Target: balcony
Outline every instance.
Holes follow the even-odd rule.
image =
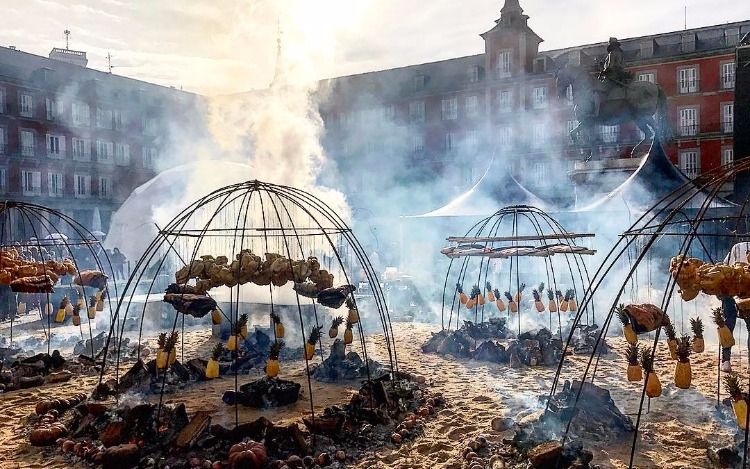
[[[680,137],[692,137],[697,136],[700,131],[700,126],[697,124],[692,124],[688,125],[680,125],[678,128],[678,132]]]
[[[22,145],[21,148],[21,156],[35,157],[35,148],[32,144],[31,146],[27,145]]]
[[[719,79],[719,89],[724,90],[730,90],[734,89],[735,85],[735,76],[733,75],[729,75],[725,76],[721,76]]]
[[[690,79],[688,80],[678,80],[678,88],[677,90],[679,94],[687,94],[696,93],[700,91],[700,80],[696,79],[694,80]]]
[[[733,120],[729,120],[721,122],[721,132],[724,133],[733,133]]]

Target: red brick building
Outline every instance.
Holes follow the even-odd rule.
[[[576,122],[570,96],[558,100],[554,71],[567,65],[589,67],[593,74],[606,56],[607,42],[540,52],[541,37],[531,28],[518,0],[506,0],[494,28],[480,35],[484,41],[484,53],[466,57],[344,77],[323,82],[329,94],[320,109],[326,125],[325,147],[337,162],[349,185],[347,190],[355,205],[365,206],[375,193],[386,193],[405,182],[421,191],[433,191],[433,197],[425,197],[423,207],[418,198],[398,213],[414,213],[435,207],[435,199],[444,201],[467,189],[482,175],[491,159],[503,158],[516,177],[537,194],[562,206],[572,204],[576,191],[586,187],[592,195],[610,190],[636,166],[640,160],[629,155],[641,136],[633,125],[599,127],[594,162],[582,163],[589,152],[567,135]],[[735,71],[734,58],[736,44],[750,29],[750,20],[634,38],[620,38],[627,66],[637,79],[656,82],[663,87],[668,97],[669,117],[677,140],[667,147],[668,156],[691,178],[732,159],[733,95]]]
[[[187,132],[199,101],[189,93],[86,68],[84,52],[55,49],[51,55],[62,59],[55,60],[0,46],[0,199],[28,201],[56,209],[74,218],[89,229],[98,228],[107,231],[111,215],[135,188],[155,175],[155,169],[164,149],[170,145],[170,126],[180,127]],[[93,227],[95,216],[101,220],[101,227]],[[75,52],[69,61],[65,58]]]

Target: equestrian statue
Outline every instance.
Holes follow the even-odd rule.
[[[559,98],[565,97],[568,86],[572,89],[576,119],[580,122],[569,134],[575,142],[581,131],[586,130],[590,138],[590,153],[586,161],[590,160],[594,153],[595,141],[593,130],[599,125],[616,125],[633,121],[644,134],[644,138],[634,147],[632,152],[648,139],[657,138],[666,143],[673,139],[668,117],[666,93],[659,85],[646,81],[633,81],[633,75],[625,69],[624,55],[617,38],[610,38],[605,61],[598,77],[593,76],[589,71],[581,67],[567,66],[556,71],[556,82]]]

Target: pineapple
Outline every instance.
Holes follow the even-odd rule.
[[[96,304],[98,300],[96,295],[92,295],[90,298],[89,307],[88,305],[87,314],[89,319],[94,319],[96,316]]]
[[[333,338],[337,337],[338,333],[338,329],[340,325],[344,322],[344,317],[340,316],[333,319],[331,325],[329,329],[329,338]]]
[[[748,420],[748,410],[747,399],[741,389],[738,374],[729,374],[724,377],[725,388],[730,397],[731,397],[733,410],[739,427],[744,429],[747,428]]]
[[[285,329],[283,324],[279,316],[274,312],[270,312],[270,316],[274,326],[274,333],[276,339],[283,338],[285,333]]]
[[[542,303],[540,294],[538,289],[534,289],[533,288],[532,293],[534,300],[534,304],[538,312],[544,312],[545,308],[543,303]]]
[[[212,355],[208,362],[206,369],[206,378],[209,379],[217,378],[219,375],[219,359],[223,351],[223,346],[220,342],[215,345],[212,351]]]
[[[623,326],[623,332],[627,342],[630,344],[637,344],[638,339],[637,335],[630,322],[630,319],[625,310],[624,304],[620,304],[616,309],[616,313]]]
[[[577,303],[575,299],[575,290],[573,289],[569,289],[566,293],[566,297],[568,301],[568,305],[569,311],[574,312],[578,311],[577,310]]]
[[[213,308],[215,309],[211,312],[212,325],[217,325],[221,324],[223,319],[221,311],[217,308]]]
[[[282,341],[271,343],[269,358],[266,365],[266,369],[265,369],[267,377],[274,378],[278,376],[279,372],[279,355],[282,347],[284,347],[284,342]]]
[[[670,322],[663,326],[668,339],[667,342],[670,351],[670,355],[672,360],[677,360],[677,348],[678,342],[676,336],[676,332],[673,324]]]
[[[489,281],[485,282],[485,286],[487,294],[487,301],[491,302],[491,303],[496,301],[497,299],[496,295],[495,295],[491,285]]]
[[[514,297],[514,301],[517,303],[520,303],[522,299],[523,290],[525,289],[526,285],[523,283],[521,283]]]
[[[564,297],[561,291],[560,290],[556,290],[555,292],[556,298],[557,296],[558,303],[562,303],[562,302],[564,299]]]
[[[560,304],[560,311],[564,312],[568,312],[569,306],[570,294],[571,290],[566,290],[565,294]]]
[[[80,311],[80,307],[77,303],[73,308],[72,313],[72,322],[74,326],[80,326],[81,324]]]
[[[692,378],[692,372],[689,358],[692,351],[690,337],[684,334],[677,342],[676,354],[678,358],[678,362],[675,369],[674,382],[677,387],[683,389],[687,389],[690,387]]]
[[[312,329],[305,345],[304,356],[305,359],[308,360],[312,359],[313,355],[314,355],[315,347],[319,340],[321,335],[322,326],[316,326],[312,328]]]
[[[176,358],[176,346],[179,339],[179,332],[173,331],[170,335],[166,342],[164,350],[168,353],[168,365],[171,366],[175,362]]]
[[[238,322],[241,326],[239,332],[240,337],[244,340],[247,339],[248,335],[248,316],[247,314],[243,314],[239,316]]]
[[[735,343],[732,333],[726,325],[725,320],[723,313],[722,308],[714,308],[712,312],[713,319],[716,325],[720,344],[722,348],[732,347]]]
[[[650,398],[654,398],[659,397],[662,393],[662,386],[658,376],[653,369],[654,356],[651,350],[647,348],[643,350],[641,358],[641,364],[643,369],[646,374],[646,395]]]
[[[642,374],[642,369],[639,363],[640,353],[639,345],[637,344],[629,344],[626,350],[625,356],[628,362],[627,375],[628,381],[641,381],[643,377]]]
[[[470,293],[469,298],[465,304],[466,308],[468,309],[472,309],[477,305],[478,299],[479,289],[477,285],[473,285],[475,286],[472,286],[471,295]]]
[[[691,318],[690,322],[693,333],[693,353],[702,353],[705,349],[705,344],[703,335],[704,327],[701,318]]]
[[[498,289],[494,289],[494,295],[496,298],[496,305],[498,309],[500,312],[504,312],[506,309],[505,303],[503,301],[500,293]]]
[[[346,304],[348,309],[348,313],[347,320],[353,323],[359,322],[360,318],[356,305],[351,297],[346,298]]]
[[[56,316],[56,322],[57,322],[61,323],[65,321],[66,313],[66,308],[69,304],[68,297],[64,296],[61,300],[59,304]]]
[[[461,304],[465,305],[468,300],[468,296],[464,293],[462,285],[460,283],[456,283],[456,289],[459,295],[459,300]]]
[[[345,344],[349,344],[353,343],[353,324],[347,320],[344,335],[344,340]]]
[[[167,338],[167,334],[164,332],[158,335],[157,341],[158,347],[157,352],[156,365],[158,369],[166,369],[168,366],[168,357],[169,353],[165,350],[166,346]]]
[[[485,299],[478,285],[474,285],[472,288],[472,294],[477,298],[476,303],[477,305],[482,306],[485,304]]]
[[[547,289],[547,294],[549,302],[548,303],[548,309],[550,313],[554,313],[558,311],[556,300],[555,302],[555,298],[554,291],[551,289]]]
[[[240,338],[242,334],[242,330],[247,330],[247,315],[243,314],[238,319],[234,324],[229,338],[227,344],[227,349],[231,351],[236,351],[238,349]]]
[[[518,305],[517,303],[511,295],[510,292],[507,291],[503,293],[506,297],[508,301],[508,307],[511,312],[516,313],[518,312]]]

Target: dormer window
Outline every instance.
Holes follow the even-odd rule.
[[[473,66],[469,68],[469,82],[472,83],[478,83],[479,81],[479,66]]]
[[[644,42],[640,44],[640,54],[641,58],[651,58],[653,55],[653,48],[654,50],[653,44],[654,46],[653,40],[645,42]]]
[[[421,73],[419,73],[414,77],[413,81],[414,91],[418,91],[425,87],[425,75]]]
[[[726,46],[734,46],[738,44],[740,37],[740,32],[739,28],[729,28],[724,31],[725,40]]]
[[[497,61],[496,70],[497,78],[506,78],[511,76],[511,51],[498,51],[497,57]]]
[[[534,72],[537,73],[542,73],[546,72],[546,61],[545,57],[539,57],[534,60]]]

